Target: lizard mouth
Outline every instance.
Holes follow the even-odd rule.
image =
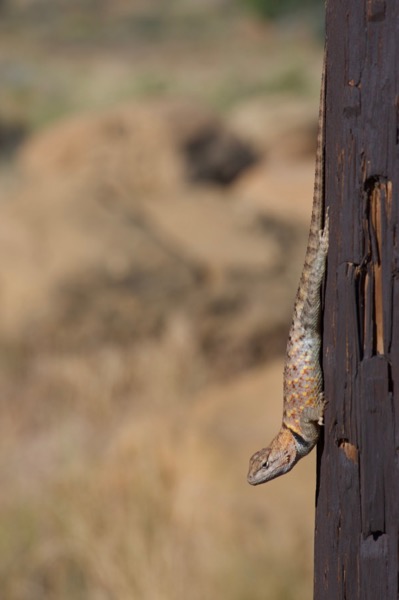
[[[253,486],[258,484],[258,482],[252,477],[248,475],[247,478],[248,483]]]
[[[260,477],[256,474],[254,475],[249,473],[247,476],[247,480],[250,485],[255,486],[260,484],[264,482],[264,479]]]

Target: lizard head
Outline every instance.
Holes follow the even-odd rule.
[[[280,431],[268,447],[262,449],[254,453],[250,460],[249,469],[247,479],[251,485],[258,485],[271,480],[284,474],[293,468],[299,458],[296,443],[291,431],[286,429]]]

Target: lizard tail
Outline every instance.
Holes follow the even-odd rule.
[[[317,326],[313,321],[312,316],[308,314],[310,305],[314,306],[314,311],[318,310],[317,304],[312,303],[308,297],[311,290],[318,290],[322,279],[318,283],[318,278],[323,277],[315,263],[317,260],[320,241],[320,234],[323,228],[323,208],[324,186],[324,133],[325,111],[325,80],[326,50],[324,56],[320,98],[317,143],[314,188],[313,203],[311,221],[307,249],[303,268],[296,297],[294,311],[293,322],[304,326],[308,325],[310,320],[312,325]]]

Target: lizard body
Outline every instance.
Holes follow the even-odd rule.
[[[324,61],[320,103],[313,204],[311,222],[305,259],[294,306],[293,317],[288,339],[284,372],[284,403],[282,424],[280,430],[269,446],[258,451],[251,457],[247,481],[254,486],[271,480],[291,470],[298,460],[309,453],[318,441],[324,413],[323,379],[320,363],[321,333],[321,308],[320,289],[324,277],[326,258],[328,247],[328,213],[327,211],[323,230],[324,142],[325,68]]]

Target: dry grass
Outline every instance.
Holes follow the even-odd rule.
[[[18,409],[3,401],[1,437],[2,472],[0,514],[1,597],[13,600],[48,598],[188,599],[213,598],[287,599],[308,597],[312,515],[301,514],[304,506],[311,507],[311,483],[307,491],[303,489],[303,472],[309,482],[309,464],[297,478],[266,490],[252,490],[245,482],[246,459],[255,441],[263,439],[263,419],[256,421],[260,392],[279,395],[281,363],[246,376],[229,385],[218,386],[193,396],[186,391],[192,376],[182,365],[174,340],[168,339],[161,348],[147,347],[143,355],[103,349],[89,357],[34,357],[29,375],[15,392]],[[133,365],[151,365],[155,378],[144,390]],[[165,355],[169,356],[169,368],[165,369]],[[270,435],[275,423],[271,423],[266,434]]]

